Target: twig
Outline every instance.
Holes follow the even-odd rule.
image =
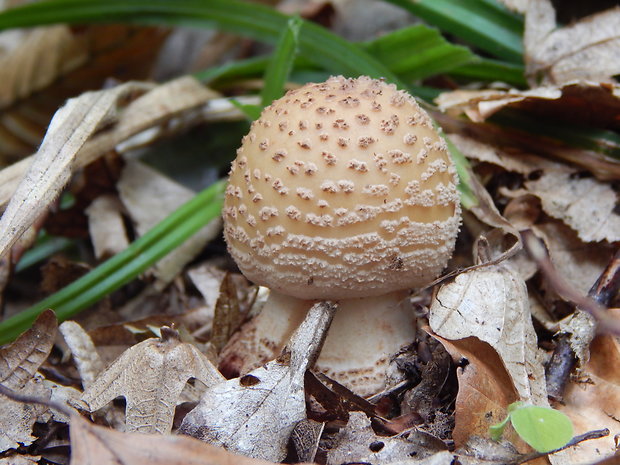
[[[1,384],[0,385],[0,395],[4,396],[14,401],[22,403],[39,404],[57,410],[69,418],[76,412],[66,406],[54,401],[40,397],[21,394]]]

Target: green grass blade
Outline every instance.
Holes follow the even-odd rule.
[[[259,4],[237,0],[159,0],[50,0],[30,4],[0,13],[0,29],[32,26],[55,23],[128,22],[147,24],[176,25],[196,27],[214,27],[275,45],[282,31],[286,28],[289,17],[273,9]],[[302,20],[299,39],[299,54],[318,64],[330,72],[353,76],[364,74],[376,78],[383,77],[402,88],[406,88],[398,77],[382,64],[356,45],[345,40],[318,25]]]
[[[30,250],[26,251],[15,267],[15,272],[18,273],[42,261],[52,255],[68,248],[75,243],[71,240],[63,237],[56,237],[44,234]]]
[[[302,24],[301,18],[297,17],[293,17],[288,20],[287,25],[280,38],[265,72],[264,83],[261,93],[261,100],[263,107],[268,106],[273,101],[279,98],[283,95],[285,85],[291,71],[294,60],[298,52],[299,35]]]
[[[478,57],[470,62],[450,70],[449,74],[457,78],[461,77],[469,80],[486,81],[500,81],[518,87],[523,88],[527,88],[527,82],[524,75],[524,66],[522,65]]]
[[[488,2],[480,0],[385,0],[401,7],[431,24],[439,27],[442,31],[450,33],[479,48],[497,57],[511,62],[522,63],[523,59],[523,47],[522,43],[523,31],[523,23],[522,19],[498,5],[495,9],[488,6]]]
[[[51,307],[60,321],[69,318],[135,278],[219,215],[223,202],[224,181],[219,181],[198,194],[192,199],[174,212],[143,236],[131,244],[127,249],[108,260],[81,278],[61,290],[22,312],[0,323],[0,344],[7,343],[26,330],[41,312]]]

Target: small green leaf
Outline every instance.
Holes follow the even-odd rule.
[[[489,434],[492,439],[496,441],[500,440],[507,424],[510,419],[510,415],[509,415],[501,422],[493,425],[489,427]]]
[[[573,436],[573,426],[569,418],[563,413],[557,410],[550,408],[535,406],[524,406],[513,411],[510,415],[511,422],[514,428],[521,438],[537,451],[542,452],[547,452],[555,450],[567,444]]]
[[[244,113],[247,118],[251,121],[253,121],[259,118],[262,111],[262,107],[258,105],[250,104],[244,104],[233,98],[231,98],[230,101],[234,106]]]

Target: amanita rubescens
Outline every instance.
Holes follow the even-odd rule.
[[[309,84],[290,92],[266,108],[245,137],[231,168],[223,213],[228,249],[247,279],[272,289],[272,294],[263,311],[235,337],[224,351],[224,363],[243,371],[274,356],[314,300],[336,299],[341,304],[316,367],[362,395],[379,391],[385,383],[385,371],[390,355],[415,339],[415,318],[406,297],[409,289],[429,284],[442,270],[451,256],[460,223],[460,208],[456,174],[445,143],[433,127],[430,119],[409,94],[381,81],[365,77],[354,79],[333,77],[323,83]]]

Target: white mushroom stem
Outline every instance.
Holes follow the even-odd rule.
[[[386,372],[391,356],[415,340],[416,320],[406,291],[398,291],[380,296],[341,300],[324,345],[316,364],[317,369],[362,396],[374,394],[386,388]],[[233,338],[222,353],[224,365],[232,360],[237,363],[236,369],[243,373],[275,357],[286,343],[294,330],[299,325],[314,302],[295,298],[272,291],[262,311]]]

